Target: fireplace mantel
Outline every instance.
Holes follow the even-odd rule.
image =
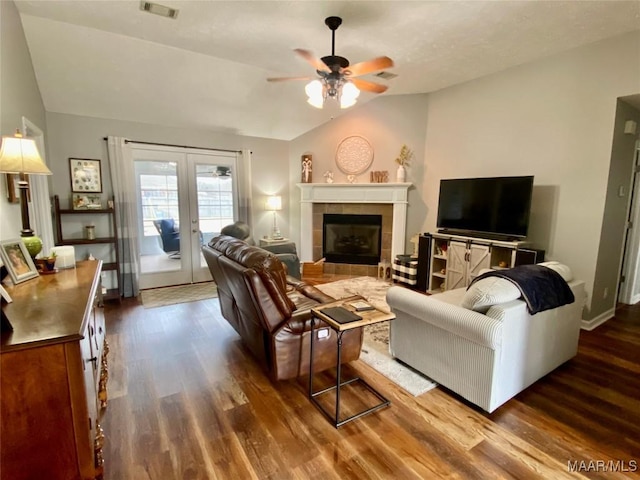
[[[296,185],[301,189],[301,234],[300,255],[301,261],[313,261],[313,203],[370,203],[393,204],[393,226],[391,248],[392,258],[404,253],[405,241],[408,198],[408,190],[412,183],[379,183],[357,184],[300,183]]]

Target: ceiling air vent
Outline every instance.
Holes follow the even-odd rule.
[[[378,73],[374,76],[387,80],[389,80],[397,77],[399,75],[385,71],[383,71]]]
[[[178,14],[179,10],[154,3],[153,2],[141,1],[140,4],[140,9],[147,12],[169,18],[176,19]]]

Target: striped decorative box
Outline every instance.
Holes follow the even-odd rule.
[[[418,259],[409,255],[397,255],[394,261],[392,278],[395,283],[402,283],[413,286],[416,285],[417,281]]]

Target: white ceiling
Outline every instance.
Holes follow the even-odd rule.
[[[336,33],[336,54],[348,58],[352,64],[386,54],[396,62],[391,71],[399,76],[386,82],[369,75],[362,78],[390,85],[386,95],[430,92],[588,43],[640,29],[640,2],[636,1],[286,1],[207,1],[157,0],[160,4],[180,9],[176,21],[140,11],[138,0],[15,1],[20,14],[46,111],[181,127],[200,128],[237,134],[291,140],[341,113],[335,105],[320,111],[306,104],[303,81],[268,83],[266,77],[314,75],[313,68],[293,54],[294,47],[308,49],[320,57],[331,53],[331,32],[324,24],[325,16],[340,15],[344,22]],[[359,103],[371,100],[375,95],[362,93]]]

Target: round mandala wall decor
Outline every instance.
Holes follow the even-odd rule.
[[[341,171],[349,175],[356,175],[362,173],[370,167],[373,161],[374,152],[372,147],[368,140],[360,136],[350,136],[342,140],[338,146],[336,153],[336,164]]]

